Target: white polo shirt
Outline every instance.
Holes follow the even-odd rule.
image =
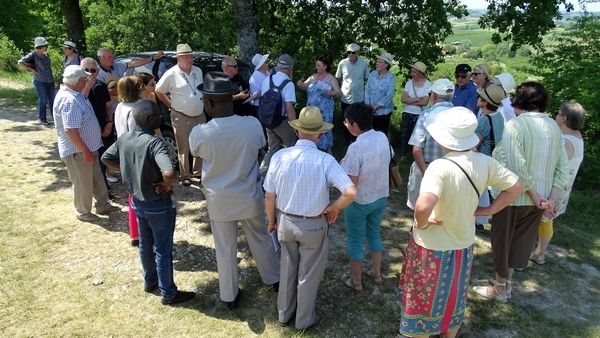
[[[173,109],[186,115],[192,117],[203,115],[203,95],[196,87],[203,83],[203,74],[200,68],[193,66],[189,75],[184,72],[177,64],[163,74],[156,86],[156,91],[164,94],[169,93],[170,95],[171,105]]]

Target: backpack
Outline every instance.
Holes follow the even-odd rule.
[[[275,86],[272,77],[274,75],[269,75],[269,90],[260,98],[260,102],[258,110],[258,119],[265,128],[269,129],[273,129],[280,125],[285,118],[281,113],[283,102],[281,92],[286,85],[291,81],[288,79],[284,80],[279,86]]]

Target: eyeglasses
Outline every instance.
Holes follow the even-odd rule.
[[[358,52],[352,51],[347,51],[348,56],[349,55],[351,54],[355,54]]]
[[[455,78],[458,79],[464,79],[468,77],[468,75],[466,74],[455,74]]]
[[[85,71],[93,74],[97,72],[97,69],[95,68],[84,68]]]
[[[236,70],[239,66],[237,64],[235,65],[228,65],[230,64],[226,65],[229,67],[236,68]]]

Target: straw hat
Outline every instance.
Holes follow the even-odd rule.
[[[179,56],[191,54],[193,52],[191,48],[188,44],[178,44],[176,50],[176,56]]]
[[[290,126],[295,129],[301,132],[308,134],[318,134],[323,133],[333,128],[333,124],[324,122],[320,111],[317,107],[311,106],[306,106],[300,111],[299,118],[295,120],[289,122]]]
[[[409,67],[417,70],[426,75],[427,73],[427,66],[422,62],[418,61],[413,64],[410,64]]]
[[[394,56],[391,54],[387,52],[384,53],[377,57],[377,59],[380,59],[384,61],[389,65],[392,65],[394,61],[393,60]]]
[[[67,40],[66,39],[63,43],[63,47],[66,47],[71,48],[76,51],[77,51],[77,47],[75,43],[71,41]]]
[[[426,121],[426,129],[438,144],[448,149],[459,151],[469,150],[479,143],[479,138],[475,133],[478,123],[474,113],[467,108],[461,106],[457,106],[429,115]]]
[[[506,96],[506,95],[502,87],[496,84],[492,83],[485,88],[481,88],[477,89],[477,92],[484,100],[497,107],[499,106],[501,102]]]

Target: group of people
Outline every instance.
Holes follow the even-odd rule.
[[[59,148],[73,186],[77,218],[88,222],[98,218],[91,212],[93,200],[98,215],[117,210],[110,202],[99,159],[107,166],[120,170],[129,195],[131,232],[139,230],[139,251],[144,273],[144,291],[152,293],[159,289],[163,305],[190,301],[195,292],[180,291],[174,283],[172,254],[176,209],[172,196],[176,174],[171,152],[159,133],[161,118],[157,99],[169,109],[176,135],[181,184],[189,186],[193,177],[200,177],[216,251],[220,298],[228,309],[236,309],[243,294],[238,282],[237,231],[240,223],[263,283],[277,291],[278,322],[284,327],[293,320],[295,328],[303,331],[316,325],[320,319],[314,305],[327,264],[329,227],[343,211],[349,261],[348,272],[341,275],[341,283],[355,292],[363,292],[363,275],[379,286],[384,283],[382,262],[383,244],[380,227],[390,190],[388,183],[390,161],[395,155],[387,137],[396,78],[389,72],[394,57],[386,52],[377,58],[376,69],[369,74],[367,62],[358,56],[361,47],[353,43],[347,46],[347,58],[340,62],[335,76],[331,74],[331,61],[326,55],[315,58],[316,74],[292,83],[294,61],[287,53],[278,56],[274,70],[268,70],[268,55],[258,54],[251,60],[256,69],[246,85],[237,73],[237,61],[230,56],[222,60],[222,72],[204,73],[193,65],[192,50],[187,44],[177,45],[177,63],[157,81],[149,73],[117,78],[120,72],[163,57],[162,53],[126,64],[114,63],[110,49],[98,50],[99,63],[88,57],[66,67],[53,109]],[[410,64],[411,77],[403,92],[401,157],[412,154],[414,161],[409,172],[407,204],[415,213],[400,278],[401,300],[400,334],[409,337],[436,335],[454,338],[463,319],[469,287],[476,225],[491,222],[491,243],[496,279],[494,285],[473,287],[477,294],[504,302],[512,297],[512,271],[526,266],[529,260],[541,265],[552,234],[552,220],[564,211],[584,151],[581,135],[586,110],[575,102],[564,102],[554,121],[548,115],[549,95],[542,84],[528,81],[519,85],[510,99],[516,81],[507,73],[494,75],[488,65],[458,65],[455,70],[455,83],[445,78],[428,81],[425,63]],[[334,99],[340,98],[349,147],[340,162],[331,155]],[[260,124],[261,102],[274,87],[280,95],[279,112],[284,121],[269,129]],[[308,91],[308,104],[296,114],[296,87]],[[116,125],[117,141],[103,140]],[[331,202],[329,188],[340,190],[339,198]],[[364,267],[366,241],[372,262]],[[537,249],[531,253],[539,229]],[[258,161],[266,145],[264,160]],[[115,88],[120,102],[115,104]]]

